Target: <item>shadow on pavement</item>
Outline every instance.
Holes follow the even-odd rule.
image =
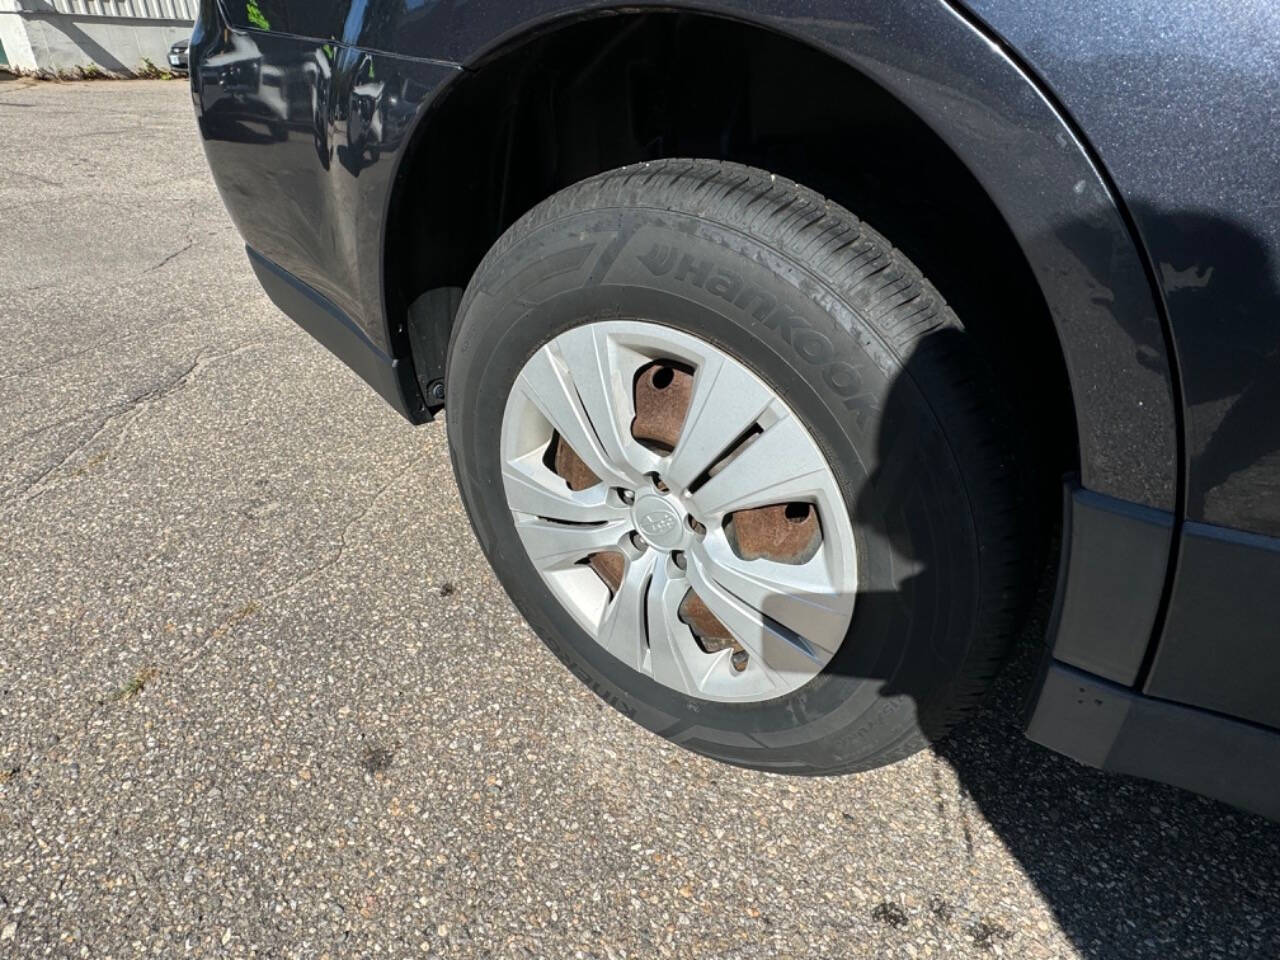
[[[1049,577],[1041,586],[1011,664],[1005,668],[984,708],[952,737],[934,740],[933,751],[955,769],[959,782],[1040,891],[1077,949],[1088,958],[1280,958],[1280,825],[1172,787],[1097,771],[1031,743],[1023,734],[1025,700],[1039,664],[1053,586]],[[1254,332],[1212,347],[1221,359],[1220,383],[1209,395],[1231,401],[1217,428],[1194,452],[1193,467],[1201,472],[1200,490],[1215,486],[1277,447],[1276,419],[1259,415],[1277,391],[1263,369],[1278,348],[1272,326],[1237,319],[1233,327],[1199,331],[1192,341],[1235,337],[1234,330]],[[1269,267],[1258,241],[1236,226],[1199,215],[1163,214],[1186,233],[1254,271]],[[1233,288],[1248,292],[1247,312],[1258,318],[1280,315],[1280,294],[1253,284]],[[901,582],[896,601],[926,598],[939,572],[924,568]],[[893,422],[893,409],[907,407],[900,384],[914,371],[911,359],[886,401],[886,423]],[[873,674],[886,680],[884,692],[914,697],[913,682],[890,674]],[[887,530],[901,558],[920,560],[910,540]],[[894,596],[859,594],[858,603],[889,604]],[[879,440],[885,459],[896,439],[885,430]],[[956,331],[942,330],[932,336],[961,337]],[[864,522],[879,515],[868,509]]]
[[[1022,705],[1040,656],[1039,646],[1027,643],[1002,676],[988,705],[956,735],[934,746],[935,753],[952,765],[963,787],[1053,909],[1064,931],[1083,955],[1092,958],[1218,957],[1235,959],[1280,957],[1280,825],[1175,788],[1093,770],[1032,743],[1022,733]]]

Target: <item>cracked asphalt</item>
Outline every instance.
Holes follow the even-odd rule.
[[[684,753],[606,709],[543,649],[499,589],[474,543],[447,463],[444,424],[414,430],[273,307],[259,290],[206,169],[182,82],[47,84],[0,82],[0,913],[0,957],[797,957],[1239,958],[1280,956],[1280,827],[1170,788],[1098,774],[1029,744],[1019,733],[1020,701],[1036,660],[1031,642],[1000,681],[990,705],[957,737],[894,767],[855,777],[811,781],[744,772]]]

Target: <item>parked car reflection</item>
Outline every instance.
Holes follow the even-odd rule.
[[[231,33],[219,49],[200,62],[198,82],[201,89],[202,110],[200,116],[201,130],[208,139],[244,142],[277,142],[287,140],[291,129],[311,133],[322,164],[327,168],[330,154],[328,120],[333,51],[330,46],[319,47],[291,62],[265,58],[251,34]]]
[[[171,72],[178,75],[187,75],[189,67],[189,50],[190,42],[189,38],[184,38],[173,44],[168,51],[167,59]]]

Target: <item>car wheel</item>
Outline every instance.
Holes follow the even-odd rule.
[[[943,735],[974,707],[1004,656],[1027,593],[1028,552],[998,392],[958,319],[905,257],[853,215],[802,187],[745,166],[695,160],[655,162],[617,170],[571,186],[542,203],[509,229],[477,268],[460,308],[449,353],[447,398],[449,441],[460,490],[481,546],[510,596],[549,648],[604,700],[653,731],[708,756],[753,767],[819,775],[865,769],[899,759]]]

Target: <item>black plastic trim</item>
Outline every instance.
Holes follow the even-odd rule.
[[[445,378],[451,332],[464,292],[460,287],[444,287],[426,291],[411,304],[408,310],[408,334],[417,378],[421,391],[432,414],[443,408],[445,397]]]
[[[1029,739],[1093,767],[1179,786],[1275,820],[1280,820],[1280,733],[1203,710],[1148,697],[1060,663],[1050,662],[1026,729]]]
[[[333,303],[293,275],[247,246],[247,255],[260,283],[275,305],[355,372],[406,419],[415,425],[433,419],[424,402],[411,362],[389,356],[370,340],[361,328]]]
[[[1069,482],[1065,488],[1062,554],[1056,603],[1050,622],[1049,643],[1055,659],[1127,686],[1136,683],[1161,609],[1174,531],[1173,514],[1091,492]]]
[[[1269,726],[1280,727],[1280,539],[1191,521],[1183,526],[1180,563],[1163,631],[1144,690],[1150,695],[1198,706]],[[1276,791],[1280,794],[1280,773],[1277,769]]]

